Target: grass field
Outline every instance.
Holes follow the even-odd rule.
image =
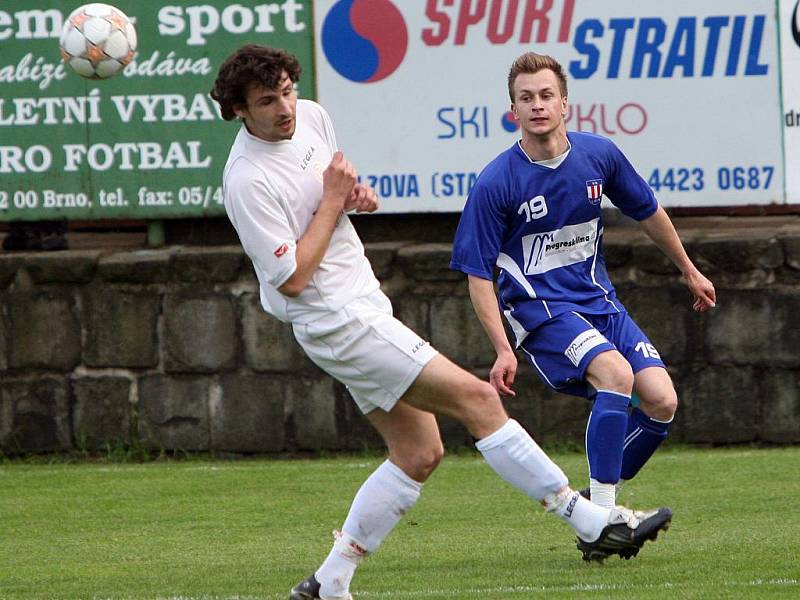
[[[622,492],[622,500],[635,508],[668,504],[676,513],[671,530],[629,562],[610,558],[604,565],[582,563],[568,528],[498,480],[478,456],[448,457],[424,489],[422,499],[376,553],[359,570],[353,584],[356,599],[375,599],[672,598],[800,598],[800,447],[767,449],[664,449],[642,475]],[[330,531],[339,526],[359,485],[381,458],[221,462],[196,460],[135,464],[0,464],[0,599],[235,599],[286,600],[288,587],[314,570],[330,548]],[[586,465],[580,453],[557,454],[553,456],[577,484],[584,480]]]

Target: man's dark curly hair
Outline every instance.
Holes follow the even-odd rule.
[[[231,55],[221,66],[210,94],[212,98],[219,103],[222,116],[225,120],[233,120],[236,116],[233,107],[246,105],[246,95],[250,85],[261,85],[270,90],[276,89],[280,82],[284,70],[293,82],[298,82],[302,70],[296,57],[285,50],[253,44],[242,47]]]

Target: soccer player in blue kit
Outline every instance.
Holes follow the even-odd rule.
[[[591,501],[613,508],[618,484],[634,477],[666,437],[677,407],[677,397],[670,378],[656,348],[634,322],[616,296],[603,261],[601,197],[604,193],[624,214],[632,218],[681,271],[693,297],[693,309],[702,312],[716,306],[714,285],[692,264],[667,214],[658,204],[651,189],[612,141],[598,135],[566,131],[567,85],[563,68],[553,58],[529,52],[515,60],[507,77],[512,111],[521,124],[522,138],[485,167],[469,195],[455,236],[451,268],[467,273],[471,302],[498,355],[489,378],[500,394],[511,395],[518,362],[505,333],[500,314],[501,309],[521,350],[547,385],[560,392],[590,398],[594,402],[586,431],[586,451],[589,464]],[[633,391],[640,397],[640,406],[627,413]],[[497,281],[499,305],[494,292],[494,268],[499,270]]]

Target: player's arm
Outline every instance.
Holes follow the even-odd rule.
[[[715,290],[713,284],[694,265],[686,253],[682,243],[669,217],[660,205],[653,214],[640,222],[642,229],[676,266],[681,271],[694,298],[693,307],[695,311],[702,312],[714,307],[716,302]]]
[[[514,396],[515,392],[510,388],[513,384],[517,368],[517,359],[506,335],[494,290],[493,281],[472,275],[468,275],[468,283],[471,302],[475,311],[497,354],[497,358],[490,372],[490,382],[500,394]]]
[[[293,273],[278,289],[283,295],[295,297],[305,289],[322,260],[327,250],[338,220],[353,192],[356,182],[356,170],[343,156],[342,152],[336,152],[323,175],[323,194],[318,208],[306,231],[297,243],[295,255],[296,267]]]
[[[503,200],[506,196],[503,186],[492,185],[492,175],[484,171],[469,194],[460,218],[453,244],[453,251],[450,267],[468,275],[468,287],[473,307],[498,356],[490,372],[490,382],[500,394],[516,395],[512,389],[517,367],[517,359],[507,339],[494,289],[493,272],[507,225],[507,208]]]
[[[658,205],[652,190],[644,179],[639,175],[625,156],[611,141],[607,140],[607,155],[611,163],[609,185],[606,189],[607,196],[623,213],[639,222],[643,230],[668,257],[682,273],[694,298],[693,305],[694,310],[701,312],[714,307],[716,302],[714,286],[694,265],[689,258],[666,212]]]

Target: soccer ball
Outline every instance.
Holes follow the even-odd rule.
[[[137,36],[133,25],[128,17],[120,10],[107,4],[91,2],[74,10],[64,23],[59,42],[61,53],[64,60],[76,73],[83,77],[93,79],[102,79],[110,77],[118,73],[133,59],[137,45]]]

